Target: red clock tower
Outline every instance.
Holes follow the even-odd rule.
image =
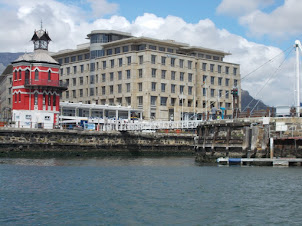
[[[35,31],[31,41],[33,41],[34,47],[34,52],[29,54],[24,54],[12,63],[13,67],[13,73],[12,98],[13,102],[12,111],[12,119],[15,123],[16,127],[25,128],[46,128],[51,129],[58,124],[60,105],[59,107],[60,100],[60,96],[63,91],[67,90],[67,86],[62,84],[59,79],[59,72],[60,64],[51,57],[48,52],[48,45],[51,40],[47,32],[41,29],[42,30]]]

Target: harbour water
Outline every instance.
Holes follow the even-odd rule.
[[[176,225],[300,225],[302,216],[302,167],[277,168],[273,167],[241,167],[237,166],[225,167],[220,167],[216,165],[197,165],[193,158],[173,158],[101,158],[79,159],[0,159],[0,225]]]

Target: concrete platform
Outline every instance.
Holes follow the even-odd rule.
[[[302,165],[302,158],[234,158],[222,157],[217,159],[217,163],[224,165],[256,165],[275,166],[291,166]]]

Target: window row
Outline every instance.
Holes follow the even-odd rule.
[[[22,80],[22,77],[23,73],[20,69],[19,71],[15,71],[14,74],[14,81],[21,80]],[[27,82],[30,78],[30,70],[28,69],[24,71],[25,80],[27,80]],[[34,72],[34,77],[35,75],[34,79],[36,80],[39,80],[39,77],[40,73],[37,68]],[[47,79],[50,80],[52,79],[52,74],[50,70],[48,71],[48,75]]]
[[[223,66],[221,65],[209,64],[210,68],[209,68],[208,67],[208,63],[202,63],[202,69],[203,71],[207,71],[209,69],[210,71],[211,72],[215,72],[222,73],[222,68]],[[223,67],[225,68],[224,73],[226,74],[230,74],[230,67],[228,66]],[[237,67],[233,67],[232,75],[233,73],[233,75],[237,75],[238,68]],[[217,68],[214,67],[217,66]]]
[[[217,81],[217,85],[222,86],[223,80],[223,78],[222,77],[210,76],[210,80],[209,82],[208,77],[207,75],[203,75],[203,85],[207,85],[211,84],[212,85],[216,85],[216,79]],[[228,78],[224,78],[225,84],[223,85],[228,86],[230,85],[230,79]],[[238,80],[236,79],[234,79],[234,83],[233,86],[236,87],[238,86]]]

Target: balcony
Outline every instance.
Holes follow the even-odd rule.
[[[64,84],[62,81],[56,80],[38,79],[40,80],[29,79],[26,79],[25,82],[24,86],[27,88],[45,87],[54,88],[62,90],[67,90],[68,88],[68,84],[65,82]]]

